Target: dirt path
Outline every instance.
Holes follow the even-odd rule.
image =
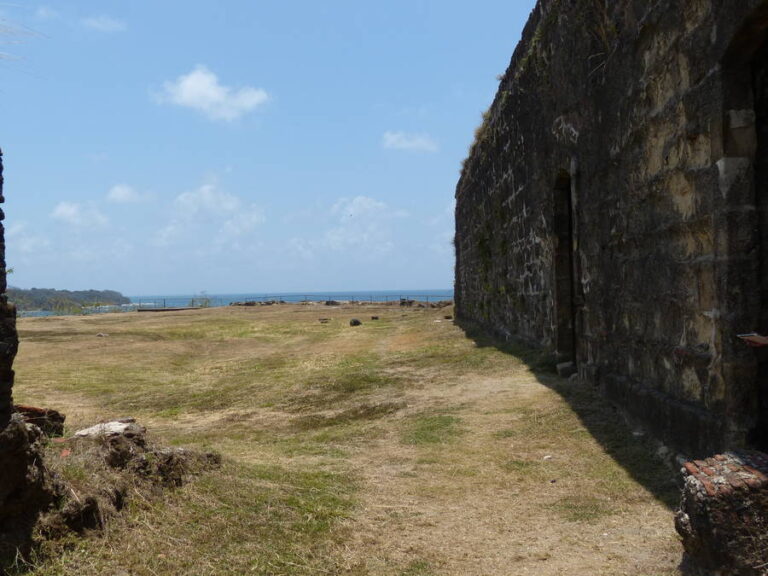
[[[672,530],[672,512],[661,503],[647,504],[652,497],[637,486],[639,506],[626,506],[595,518],[564,520],[555,506],[578,490],[586,489],[579,459],[573,459],[554,441],[529,447],[515,439],[497,438],[515,417],[514,407],[523,404],[563,403],[559,397],[536,380],[533,375],[523,370],[513,377],[467,378],[452,388],[429,388],[407,396],[411,411],[456,405],[465,431],[457,442],[436,449],[404,446],[394,431],[358,451],[353,458],[354,471],[363,479],[360,511],[348,524],[351,540],[343,546],[344,567],[351,573],[388,574],[514,575],[611,574],[651,575],[676,574],[681,552]],[[552,465],[550,470],[532,480],[506,471],[503,463],[515,455]]]

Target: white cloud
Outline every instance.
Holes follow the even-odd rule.
[[[17,222],[11,226],[5,231],[5,235],[8,242],[13,248],[13,250],[17,250],[22,254],[30,254],[41,251],[50,245],[50,241],[45,237],[36,235],[27,230],[27,226],[25,222]]]
[[[124,31],[126,28],[126,24],[122,21],[106,15],[99,15],[86,18],[81,21],[84,26],[97,31],[107,33],[112,33]]]
[[[255,204],[248,204],[239,197],[218,189],[215,184],[206,184],[194,190],[185,192],[175,198],[175,215],[170,222],[157,232],[154,243],[163,246],[174,244],[183,244],[190,247],[198,246],[208,250],[212,248],[219,249],[225,246],[232,248],[241,248],[240,241],[252,234],[265,219],[263,210]],[[209,230],[207,234],[201,235],[200,230]]]
[[[193,191],[185,192],[176,197],[175,203],[180,209],[188,213],[193,214],[200,212],[211,213],[228,213],[236,211],[240,207],[241,203],[240,198],[220,190],[213,184],[206,184]]]
[[[41,6],[36,9],[35,14],[37,18],[46,20],[50,20],[55,19],[59,17],[59,13],[55,10],[47,6]]]
[[[426,225],[434,231],[432,238],[428,245],[429,249],[436,254],[444,259],[454,259],[454,254],[453,241],[455,228],[454,223],[455,199],[451,199],[440,212],[427,219]]]
[[[254,230],[257,226],[265,221],[263,211],[255,205],[252,205],[236,212],[221,224],[217,241],[223,242],[229,239],[233,239],[238,238],[247,234]]]
[[[312,245],[309,241],[301,238],[293,237],[288,241],[287,245],[288,253],[291,255],[303,260],[312,260],[315,255]]]
[[[454,198],[451,198],[449,202],[439,212],[428,219],[427,222],[430,226],[435,226],[444,227],[448,226],[453,227],[455,214],[455,207],[456,203]]]
[[[325,233],[323,243],[327,248],[337,251],[356,251],[368,254],[378,254],[390,252],[394,247],[391,230],[389,224],[393,219],[407,217],[407,212],[391,209],[384,203],[366,196],[358,196],[353,198],[341,198],[332,206],[330,213],[338,219],[336,225]]]
[[[347,198],[342,198],[337,201],[331,209],[331,214],[338,215],[343,219],[352,219],[379,214],[386,212],[387,208],[386,204],[369,197],[362,196],[358,196],[351,199]]]
[[[454,233],[450,231],[443,231],[436,235],[429,244],[429,249],[440,257],[446,258],[453,260],[455,253],[453,243]]]
[[[164,83],[162,93],[157,96],[159,101],[193,109],[203,113],[211,119],[218,120],[233,121],[245,114],[254,110],[268,101],[269,96],[265,90],[246,86],[237,89],[220,84],[217,75],[204,66],[199,65],[189,74],[179,76],[175,81]]]
[[[77,203],[63,201],[56,206],[51,214],[52,218],[61,222],[78,227],[103,227],[108,223],[108,219],[94,207],[85,207]]]
[[[126,184],[117,184],[110,189],[107,195],[107,200],[114,203],[121,204],[137,203],[144,200],[145,196],[139,193],[132,187]]]
[[[382,146],[386,149],[402,150],[433,153],[438,151],[439,148],[437,143],[431,136],[424,134],[411,134],[403,132],[396,132],[388,131],[384,133],[382,140]]]

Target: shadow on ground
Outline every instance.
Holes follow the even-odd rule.
[[[657,454],[659,446],[653,439],[645,435],[639,436],[635,435],[621,412],[607,400],[600,395],[597,389],[586,384],[575,383],[558,376],[550,354],[521,344],[504,342],[487,335],[476,326],[468,322],[456,320],[457,324],[479,348],[491,347],[520,359],[531,369],[538,381],[560,395],[577,415],[590,434],[598,441],[605,451],[611,457],[658,500],[672,511],[679,504],[680,490],[676,482],[676,473]]]

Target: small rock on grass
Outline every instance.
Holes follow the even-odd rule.
[[[350,326],[358,326],[362,325],[362,322],[358,319],[354,318],[349,321]]]

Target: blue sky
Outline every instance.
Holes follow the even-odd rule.
[[[531,0],[392,0],[384,2],[345,1],[94,1],[42,3],[0,2],[0,141],[5,163],[7,261],[14,270],[10,284],[22,287],[118,289],[126,294],[198,293],[449,288],[453,280],[453,195],[460,168],[482,112],[490,103],[535,1]]]

